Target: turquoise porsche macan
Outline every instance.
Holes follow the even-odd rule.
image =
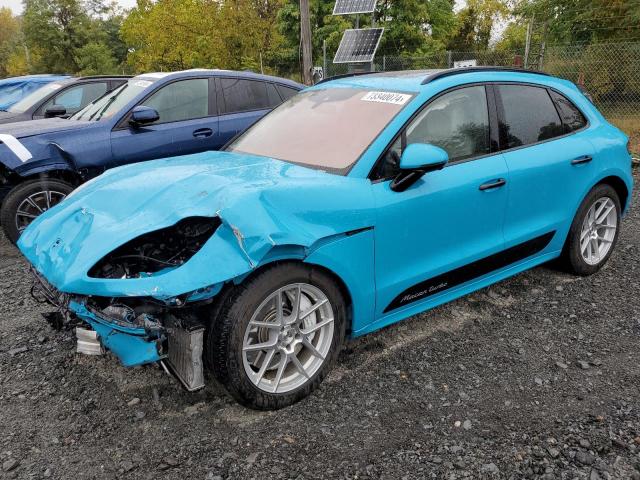
[[[521,70],[480,67],[476,68],[354,75],[323,82],[291,98],[220,151],[168,158],[116,168],[79,187],[68,198],[33,221],[20,238],[18,246],[33,266],[36,294],[57,307],[50,319],[75,326],[80,349],[92,354],[110,349],[127,367],[161,361],[190,391],[204,386],[207,370],[240,402],[252,408],[273,409],[287,406],[309,395],[329,372],[345,339],[369,333],[558,257],[578,276],[596,273],[612,254],[632,192],[631,162],[626,135],[608,123],[578,87],[563,79]]]

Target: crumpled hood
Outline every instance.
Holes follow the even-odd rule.
[[[134,295],[167,298],[226,281],[246,273],[257,266],[274,247],[281,246],[297,246],[308,249],[321,239],[373,225],[373,215],[370,181],[340,176],[263,157],[222,152],[207,152],[199,154],[140,163],[111,170],[82,187],[64,202],[37,218],[20,238],[19,247],[36,269],[61,291],[80,294],[103,292],[106,284],[113,296]],[[223,223],[201,251],[184,265],[165,274],[141,279],[111,280],[88,278],[87,271],[108,253],[140,235],[173,225],[182,219],[193,216],[219,217]]]

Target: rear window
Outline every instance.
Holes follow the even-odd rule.
[[[557,106],[563,122],[565,132],[568,133],[578,130],[586,126],[587,122],[584,116],[578,108],[569,100],[563,95],[555,91],[551,91],[551,95]]]
[[[285,101],[299,93],[299,91],[293,88],[287,87],[280,85],[276,85],[277,89],[283,101]]]
[[[556,109],[546,89],[538,87],[519,85],[499,85],[498,87],[504,112],[504,122],[500,126],[501,134],[508,148],[512,148],[531,144],[550,139],[564,134],[563,125]]]
[[[275,100],[277,96],[272,84],[261,81],[229,78],[221,78],[220,82],[224,99],[224,113],[235,113],[272,108],[281,102]]]

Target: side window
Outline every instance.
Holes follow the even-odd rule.
[[[506,149],[535,143],[562,135],[564,131],[560,118],[550,97],[545,88],[517,85],[499,85],[498,88],[504,112],[504,123],[500,122],[500,132],[503,140],[506,144]]]
[[[54,106],[61,106],[66,108],[67,116],[76,113],[90,103],[104,95],[108,89],[108,84],[105,82],[88,83],[72,87],[55,96],[46,103],[37,114],[43,115],[46,110]]]
[[[267,94],[268,96],[268,100],[270,108],[274,108],[282,103],[280,96],[277,91],[275,86],[271,83],[266,83]]]
[[[163,87],[142,103],[143,105],[157,110],[160,118],[156,124],[166,123],[207,117],[209,113],[209,83],[208,79],[190,79],[171,83]]]
[[[376,173],[377,178],[390,178],[398,173],[400,157],[404,148],[413,143],[426,143],[435,145],[447,151],[450,161],[454,162],[490,153],[490,125],[486,94],[484,86],[473,86],[457,89],[445,94],[431,102],[407,127],[386,153]]]
[[[280,85],[276,85],[277,89],[279,93],[282,98],[282,101],[285,101],[299,93],[296,89],[291,88]]]
[[[555,103],[562,118],[565,133],[569,133],[580,129],[586,126],[587,122],[585,118],[578,108],[569,100],[561,94],[552,90],[551,95]]]
[[[228,78],[221,78],[220,81],[225,102],[224,113],[236,113],[248,111],[272,108],[272,100],[267,89],[267,85],[273,87],[273,85],[260,81]]]

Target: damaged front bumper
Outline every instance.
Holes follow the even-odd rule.
[[[57,326],[68,324],[73,320],[78,320],[95,332],[92,337],[105,349],[117,356],[124,367],[132,367],[159,362],[179,379],[189,392],[204,387],[204,378],[202,356],[204,332],[204,327],[188,309],[173,312],[171,308],[140,299],[116,298],[111,299],[69,295],[59,292],[33,269],[34,278],[33,295],[38,301],[45,301],[56,308]],[[82,335],[78,335],[78,342],[86,342],[87,334],[83,328]],[[80,352],[86,352],[86,345],[81,345]]]

